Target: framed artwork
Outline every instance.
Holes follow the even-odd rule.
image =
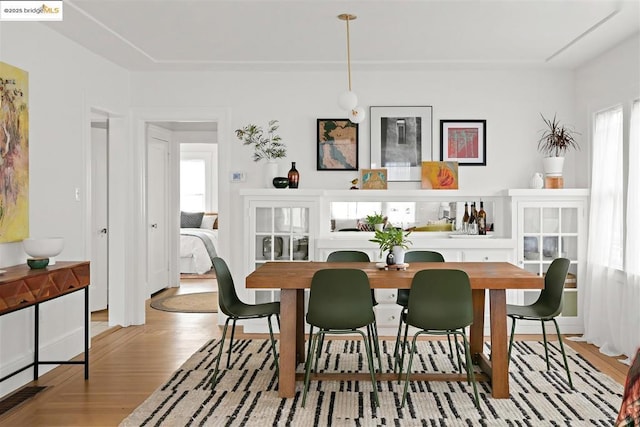
[[[440,120],[440,160],[445,161],[457,161],[459,165],[476,166],[486,166],[486,120]]]
[[[361,189],[387,189],[387,184],[388,180],[387,176],[388,172],[386,168],[381,168],[377,169],[361,169]]]
[[[0,89],[2,104],[0,111],[0,122],[2,126],[0,133],[0,151],[2,155],[2,160],[0,166],[0,243],[20,241],[29,236],[29,107],[28,103],[29,95],[28,72],[0,61]]]
[[[421,162],[432,159],[432,106],[370,106],[371,168],[382,167],[388,170],[388,181],[421,181]]]
[[[317,170],[358,170],[358,124],[353,123],[347,119],[317,119]]]
[[[421,188],[426,189],[458,189],[458,163],[454,162],[444,161],[440,162],[436,161],[427,161],[422,163],[422,171]]]

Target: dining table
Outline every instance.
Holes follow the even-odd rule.
[[[319,262],[271,261],[263,264],[246,277],[246,288],[251,289],[280,289],[280,346],[279,369],[279,397],[294,397],[296,380],[302,381],[302,374],[296,374],[297,364],[305,361],[304,292],[310,287],[313,276],[318,270],[350,268],[363,270],[368,277],[372,289],[410,289],[412,280],[416,272],[427,269],[453,269],[465,271],[469,277],[472,290],[474,319],[469,332],[469,342],[473,363],[480,367],[475,379],[490,382],[492,398],[509,398],[509,368],[507,339],[506,289],[542,289],[545,285],[542,277],[507,262],[414,262],[404,268],[386,268],[378,262]],[[420,380],[466,381],[466,374],[450,373],[420,373],[411,377]],[[485,315],[485,296],[488,290],[490,331],[489,342],[490,354],[485,353],[484,321]],[[391,372],[377,373],[378,380],[395,380],[399,375]],[[315,374],[320,378],[330,378],[330,374]],[[360,374],[352,373],[353,378],[358,380]],[[344,380],[344,372],[340,378]]]

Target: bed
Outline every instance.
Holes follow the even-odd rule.
[[[180,273],[185,274],[203,274],[212,269],[212,258],[217,255],[218,235],[218,228],[217,213],[191,212],[181,212],[180,245]]]

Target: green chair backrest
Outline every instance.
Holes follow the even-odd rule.
[[[325,329],[356,329],[370,324],[375,320],[370,291],[371,291],[368,277],[364,271],[356,269],[324,269],[316,272],[312,279],[309,297],[308,310],[306,318],[308,323],[314,326]]]
[[[232,276],[226,263],[222,258],[216,257],[212,260],[215,271],[218,287],[218,300],[221,311],[228,316],[234,316],[238,313],[234,313],[233,306],[238,307],[244,304],[237,295]]]
[[[444,262],[445,260],[442,254],[438,252],[434,251],[428,251],[418,250],[416,251],[411,251],[405,252],[405,256],[404,259],[406,263],[415,262]]]
[[[561,313],[563,306],[563,301],[564,287],[570,263],[569,259],[563,258],[556,258],[551,263],[545,275],[545,286],[534,305],[545,308],[544,314],[549,317],[555,317]]]
[[[473,321],[472,291],[468,275],[464,271],[449,269],[437,270],[421,270],[415,274],[412,283],[408,306],[407,323],[418,328],[428,330],[443,330],[458,329],[470,325]]]
[[[370,262],[370,257],[365,252],[352,250],[342,250],[340,251],[335,251],[329,254],[327,258],[327,262]]]

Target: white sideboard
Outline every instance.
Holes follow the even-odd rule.
[[[328,254],[336,250],[361,250],[369,254],[372,261],[381,261],[386,254],[381,255],[377,244],[369,241],[375,233],[366,231],[332,231],[332,205],[338,203],[364,203],[384,209],[393,204],[400,205],[415,203],[462,203],[482,200],[491,207],[489,222],[494,225],[494,231],[485,237],[475,236],[452,238],[448,232],[413,232],[408,236],[412,243],[409,250],[434,250],[442,253],[446,261],[506,261],[543,275],[550,261],[541,253],[539,261],[524,259],[525,239],[528,245],[533,237],[540,241],[541,247],[555,239],[558,257],[571,251],[572,276],[582,276],[584,260],[583,247],[586,240],[585,214],[588,191],[583,189],[537,190],[509,190],[488,194],[473,194],[459,190],[318,190],[296,189],[247,189],[239,191],[244,200],[245,212],[244,240],[246,244],[245,275],[249,274],[263,262],[280,259],[304,262],[326,260]],[[395,304],[396,294],[394,290],[375,290],[378,301],[376,313],[381,335],[395,335],[400,307]],[[576,310],[578,291],[575,287],[566,296],[568,308],[559,320],[563,333],[582,333],[580,318]],[[531,207],[537,207],[539,216],[544,223],[544,218],[557,218],[563,229],[553,231],[547,230],[532,234],[531,225],[522,225],[533,216]],[[507,302],[519,304],[533,302],[537,292],[507,291]],[[248,291],[252,302],[264,302],[278,299],[277,291]],[[540,326],[525,323],[517,328],[520,333],[540,333]],[[301,238],[308,247],[305,257],[296,244]],[[265,244],[282,240],[282,250]],[[249,332],[262,331],[260,325],[246,327]],[[547,220],[547,225],[551,225],[552,220]]]

